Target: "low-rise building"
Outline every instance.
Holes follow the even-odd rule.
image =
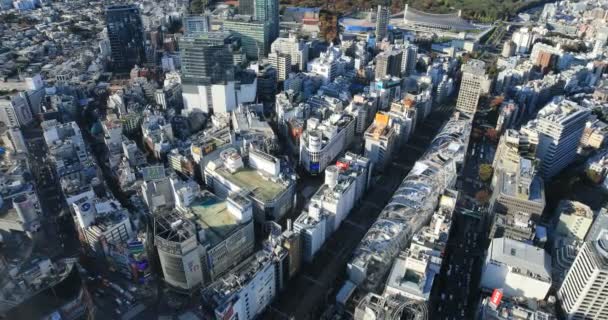
[[[495,289],[502,288],[504,296],[509,297],[520,297],[537,299],[541,300],[545,298],[551,286],[551,257],[542,249],[526,243],[507,238],[496,238],[491,241],[483,268],[481,280],[481,285],[482,289],[491,292]]]
[[[578,201],[565,200],[561,200],[555,213],[560,216],[555,231],[555,237],[566,238],[576,242],[583,242],[593,222],[594,214],[590,207]]]
[[[155,225],[155,244],[157,248],[165,281],[168,285],[179,290],[191,290],[216,280],[231,268],[253,253],[254,238],[252,205],[248,199],[237,194],[233,194],[224,201],[207,191],[199,191],[186,188],[179,188],[174,191],[183,202],[175,209],[168,209],[162,210],[154,215]]]
[[[219,158],[208,163],[204,170],[206,183],[220,198],[225,198],[231,193],[239,193],[253,201],[253,210],[256,223],[263,223],[269,220],[277,220],[284,216],[293,206],[295,187],[295,177],[282,172],[280,159],[258,150],[249,152],[248,160],[245,164],[240,154],[233,148],[228,148],[220,153]]]
[[[447,190],[445,194],[441,196],[438,209],[433,215],[429,224],[415,234],[409,247],[398,256],[393,265],[384,289],[384,297],[394,295],[403,296],[415,300],[428,301],[435,277],[440,271],[443,261],[443,253],[447,244],[457,197],[457,191]]]
[[[361,198],[368,186],[371,170],[371,164],[369,160],[363,157],[347,152],[345,156],[337,161],[336,165],[328,166],[325,171],[325,182],[312,197],[307,207],[294,222],[294,231],[302,236],[302,248],[303,260],[311,262],[315,254],[321,247],[327,238],[337,230],[342,222]]]
[[[308,173],[314,175],[321,173],[332,161],[350,145],[354,137],[355,125],[355,120],[351,115],[345,114],[334,114],[322,122],[315,118],[308,119],[306,128],[300,138],[300,150],[299,165]]]
[[[260,250],[237,266],[224,276],[206,288],[202,292],[203,307],[212,313],[219,319],[239,319],[248,320],[257,318],[270,304],[284,287],[299,265],[293,265],[299,261],[294,256],[301,253],[295,249],[292,232],[288,230],[281,234],[271,234],[270,238],[264,245],[264,249]]]

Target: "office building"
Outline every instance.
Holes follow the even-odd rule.
[[[592,224],[586,236],[585,237],[585,241],[595,241],[604,238],[608,238],[608,208],[602,208],[596,215]]]
[[[364,133],[365,144],[364,155],[373,163],[376,170],[382,171],[391,160],[392,154],[395,150],[397,146],[396,140],[397,138],[397,134],[390,122],[390,114],[382,113],[377,113],[374,121]]]
[[[30,124],[34,119],[28,102],[26,98],[25,98],[20,95],[10,97],[4,97],[0,98],[0,121],[4,122],[5,125],[10,128],[18,128],[26,126]]]
[[[555,316],[554,305],[550,304],[545,304],[545,301],[540,301],[532,299],[527,300],[519,299],[510,299],[502,296],[502,292],[497,289],[493,295],[482,300],[476,320],[554,320],[559,319]]]
[[[567,319],[587,320],[588,319],[608,319],[608,308],[605,297],[608,295],[608,283],[606,280],[608,277],[608,240],[604,239],[599,239],[601,240],[585,242],[580,249],[578,254],[558,292],[558,297]]]
[[[186,36],[189,36],[197,34],[206,33],[210,31],[210,16],[206,14],[201,15],[192,15],[184,17],[183,21],[184,31]],[[180,50],[182,50],[181,45],[180,46]]]
[[[107,253],[107,244],[111,243],[115,245],[124,244],[134,236],[134,232],[129,217],[128,211],[122,208],[116,200],[111,200],[101,199],[94,197],[87,197],[76,200],[72,205],[72,209],[75,214],[75,219],[78,231],[90,251],[99,257],[104,257]]]
[[[183,84],[189,84],[204,85],[220,83],[234,79],[233,55],[232,54],[233,48],[239,46],[239,40],[228,32],[214,31],[215,32],[189,33],[179,38],[179,42],[181,63],[181,80]]]
[[[531,31],[529,27],[523,27],[513,33],[512,38],[512,42],[514,46],[515,51],[514,53],[519,55],[528,53],[537,37],[537,34]]]
[[[494,191],[491,203],[491,211],[501,214],[510,215],[515,215],[521,212],[533,216],[534,220],[538,220],[542,214],[545,206],[545,198],[544,185],[542,179],[538,176],[535,166],[531,160],[526,158],[520,157],[512,168],[503,167],[496,171],[493,179]]]
[[[569,100],[561,98],[557,98],[547,105],[539,111],[536,119],[528,123],[526,127],[530,129],[538,132],[539,139],[536,156],[541,162],[539,173],[546,179],[554,176],[575,160],[579,143],[585,127],[590,111]]]
[[[308,63],[308,58],[309,44],[302,39],[299,39],[295,33],[290,33],[287,38],[281,37],[278,38],[272,43],[270,51],[284,54],[288,54],[290,58],[292,69],[296,69],[300,71],[306,71],[307,61]]]
[[[526,243],[506,238],[496,238],[491,241],[483,268],[480,287],[484,290],[491,292],[495,289],[502,289],[504,297],[520,297],[541,300],[545,298],[551,286],[551,257],[542,249]]]
[[[146,61],[145,56],[145,50],[144,46],[145,42],[143,25],[139,10],[136,5],[116,5],[114,6],[108,6],[105,11],[108,37],[110,41],[112,66],[115,70],[124,71],[128,71],[136,65],[141,65]]]
[[[291,70],[292,63],[291,62],[291,56],[287,54],[273,52],[268,55],[269,63],[276,69],[277,73],[277,81],[283,81],[287,79]]]
[[[273,300],[286,285],[293,272],[299,268],[297,255],[300,254],[295,244],[297,241],[290,229],[277,236],[279,227],[273,224],[273,229],[269,238],[263,245],[263,249],[259,251],[231,270],[226,275],[203,290],[202,295],[203,307],[214,314],[217,319],[234,319],[251,320],[255,319],[270,305]]]
[[[485,64],[483,61],[471,59],[467,64],[463,65],[461,69],[462,73],[462,77],[459,94],[456,105],[456,108],[460,111],[469,114],[474,114],[477,110],[479,99],[482,91],[482,83],[486,81]]]
[[[375,35],[377,43],[380,43],[388,34],[388,26],[390,15],[390,8],[384,5],[378,5],[377,13],[376,18],[376,26]]]
[[[254,0],[254,18],[255,20],[268,23],[269,27],[269,38],[268,40],[271,44],[279,35],[279,0]]]
[[[172,178],[172,187],[178,203],[175,209],[165,209],[154,214],[154,222],[155,244],[157,248],[165,281],[170,286],[179,290],[191,290],[200,286],[216,280],[230,269],[238,264],[254,252],[254,243],[253,216],[251,201],[237,194],[233,194],[223,201],[208,191],[198,191],[198,185],[194,188]]]
[[[300,137],[300,142],[299,165],[308,173],[314,175],[321,173],[334,159],[348,147],[354,138],[355,120],[351,115],[345,114],[333,114],[326,120],[320,121],[316,118],[308,118],[306,128]]]
[[[271,43],[270,30],[270,25],[268,21],[263,20],[259,21],[253,20],[248,16],[235,16],[228,19],[222,20],[224,30],[232,32],[240,38],[243,51],[248,59],[256,60],[260,57],[265,56],[268,52]]]
[[[414,44],[406,41],[402,46],[403,48],[403,54],[402,58],[403,58],[401,65],[402,71],[402,76],[409,76],[414,74],[416,70],[416,67],[418,59],[417,57],[418,51],[418,47]]]
[[[555,237],[564,238],[568,239],[570,241],[583,242],[593,222],[593,212],[589,206],[577,201],[565,200],[561,200],[555,214],[559,216],[559,220],[555,229]]]
[[[204,173],[206,185],[212,188],[219,197],[224,198],[231,193],[239,193],[252,200],[255,222],[261,224],[267,221],[276,221],[285,215],[293,206],[295,187],[295,176],[281,172],[280,159],[258,150],[249,150],[249,160],[245,164],[240,154],[233,148],[228,148],[220,152],[219,157],[209,162],[204,169]]]
[[[393,76],[397,77],[401,76],[402,69],[403,55],[403,51],[392,47],[377,55],[375,59],[376,60],[375,79],[383,79],[388,76]]]
[[[325,52],[320,53],[319,57],[311,61],[307,65],[307,71],[319,76],[323,79],[323,84],[327,84],[335,80],[339,75],[345,75],[347,71],[353,69],[354,65],[353,59],[343,54],[339,47],[331,45]]]

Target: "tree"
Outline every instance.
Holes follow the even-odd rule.
[[[586,175],[589,180],[595,184],[598,184],[602,182],[603,178],[603,176],[595,170],[587,169],[586,171]]]
[[[489,181],[492,176],[493,172],[493,168],[491,165],[487,164],[481,164],[479,168],[479,176],[482,181]]]
[[[487,130],[486,128],[485,134],[486,138],[488,138],[491,142],[495,143],[498,139],[498,133],[496,129],[492,128],[488,128]]]
[[[205,0],[192,0],[190,6],[190,10],[192,14],[201,14],[204,10],[207,5],[207,1]]]
[[[484,204],[488,203],[489,199],[490,199],[490,195],[488,191],[484,189],[485,190],[480,190],[475,194],[475,198],[478,203],[480,204]]]

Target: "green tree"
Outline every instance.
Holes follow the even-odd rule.
[[[479,168],[479,176],[482,181],[489,181],[492,176],[493,172],[493,168],[491,165],[487,164],[481,164]]]
[[[206,0],[192,0],[190,5],[190,9],[191,13],[195,14],[199,14],[203,13],[203,12],[206,7],[208,3]]]

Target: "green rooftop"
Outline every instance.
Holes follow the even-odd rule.
[[[194,217],[192,217],[204,230],[207,241],[212,247],[227,238],[234,230],[238,228],[239,224],[235,217],[227,210],[226,201],[218,198],[214,195],[210,193],[205,193],[194,200],[190,208]]]
[[[219,168],[217,171],[221,176],[240,187],[241,189],[246,190],[253,194],[253,197],[263,202],[267,202],[274,199],[286,189],[286,188],[283,184],[264,179],[256,170],[249,168],[240,168],[236,173],[231,173],[224,168]]]

